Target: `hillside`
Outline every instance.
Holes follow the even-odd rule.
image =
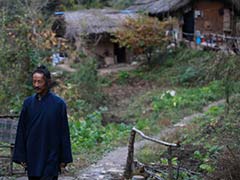
[[[69,103],[71,113],[73,108],[76,112],[71,114],[70,119],[72,120],[73,146],[77,157],[79,153],[78,147],[81,147],[80,158],[76,165],[79,166],[93,162],[103,153],[117,146],[122,146],[127,145],[131,127],[135,126],[150,136],[154,136],[168,127],[172,127],[185,117],[195,114],[202,113],[202,116],[194,119],[191,123],[186,125],[169,136],[160,136],[164,139],[170,142],[180,142],[182,145],[180,152],[177,151],[174,158],[175,166],[180,165],[184,170],[179,172],[182,179],[188,179],[193,177],[199,179],[212,177],[215,170],[218,171],[218,163],[221,163],[221,158],[222,153],[227,153],[229,146],[235,157],[239,148],[237,145],[237,139],[229,138],[234,141],[227,140],[221,137],[228,137],[230,133],[234,133],[233,137],[239,137],[238,132],[232,130],[237,126],[236,122],[239,117],[237,108],[239,103],[239,97],[235,94],[239,93],[239,79],[234,72],[226,83],[224,74],[225,70],[219,68],[232,68],[232,73],[238,66],[238,61],[230,61],[237,63],[228,67],[226,62],[223,67],[224,58],[221,54],[209,52],[190,50],[182,48],[175,52],[166,56],[163,62],[162,56],[156,57],[154,62],[151,67],[147,66],[142,66],[135,70],[129,71],[121,71],[108,76],[98,77],[95,82],[100,81],[95,92],[100,101],[99,106],[99,110],[87,115],[86,121],[75,122],[80,113],[83,117],[85,106],[84,101],[78,101],[71,98],[71,100],[80,104]],[[158,167],[165,168],[165,150],[158,146],[147,146],[137,153],[137,158],[142,162],[154,164]],[[223,100],[226,99],[229,104],[216,104],[204,110],[204,107],[219,100]],[[166,176],[165,171],[161,171],[162,176]],[[79,108],[77,113],[76,110],[75,104]],[[71,83],[71,77],[66,81]],[[86,71],[81,73],[87,76]],[[94,99],[93,104],[98,104]],[[178,156],[181,151],[182,157]],[[70,95],[74,88],[70,85],[72,87]],[[81,94],[82,89],[78,92]],[[89,68],[87,72],[91,72]]]
[[[158,136],[163,140],[181,144],[181,148],[173,152],[174,156],[172,160],[175,168],[174,174],[180,179],[204,179],[222,176],[229,176],[225,171],[230,171],[232,176],[239,177],[238,171],[234,170],[239,168],[235,161],[238,157],[239,147],[239,134],[238,130],[239,110],[239,78],[237,70],[240,64],[235,57],[224,56],[218,53],[192,50],[182,47],[167,55],[160,54],[155,57],[151,65],[143,65],[134,70],[128,71],[122,70],[106,76],[97,76],[95,61],[89,60],[82,64],[71,64],[76,72],[67,72],[57,73],[55,79],[58,85],[53,90],[64,98],[68,105],[72,147],[74,155],[74,163],[69,166],[66,175],[77,176],[81,170],[98,161],[106,153],[120,146],[127,146],[131,128],[134,126],[150,136],[156,136],[161,132],[174,129],[172,134]],[[136,152],[136,158],[148,167],[154,167],[156,174],[163,177],[167,177],[166,164],[166,156],[165,149],[156,145],[145,145]],[[181,121],[187,117],[191,117],[191,122],[182,125]],[[226,104],[213,104],[219,100],[226,101]],[[60,72],[56,67],[51,67],[53,72]],[[19,109],[22,104],[18,104],[14,108]],[[177,123],[181,128],[175,128]],[[107,163],[106,159],[100,162]],[[209,104],[213,105],[205,109]],[[223,172],[222,167],[226,168]],[[21,103],[21,99],[17,102]],[[200,114],[202,116],[194,116]]]

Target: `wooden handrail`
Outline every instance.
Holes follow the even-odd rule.
[[[152,138],[148,136],[147,136],[142,132],[134,127],[131,129],[136,132],[143,138],[150,141],[160,144],[166,146],[177,147],[181,146],[178,144],[170,143],[160,140],[154,139],[156,138]]]

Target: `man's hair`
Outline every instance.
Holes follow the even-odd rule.
[[[42,65],[38,66],[33,72],[32,75],[34,75],[36,73],[40,73],[44,75],[47,80],[51,80],[51,74],[47,68],[46,66]]]

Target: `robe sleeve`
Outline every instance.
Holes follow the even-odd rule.
[[[25,162],[26,164],[26,117],[27,119],[26,111],[26,107],[25,102],[24,102],[19,119],[17,130],[16,138],[15,140],[14,151],[13,158],[13,162],[18,163]]]
[[[72,157],[71,148],[70,137],[68,121],[67,114],[66,105],[64,102],[62,106],[61,119],[61,153],[60,162],[63,163],[69,163],[73,161]]]

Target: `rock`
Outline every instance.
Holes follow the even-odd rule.
[[[144,180],[145,178],[144,177],[139,175],[136,175],[132,177],[132,180]]]

